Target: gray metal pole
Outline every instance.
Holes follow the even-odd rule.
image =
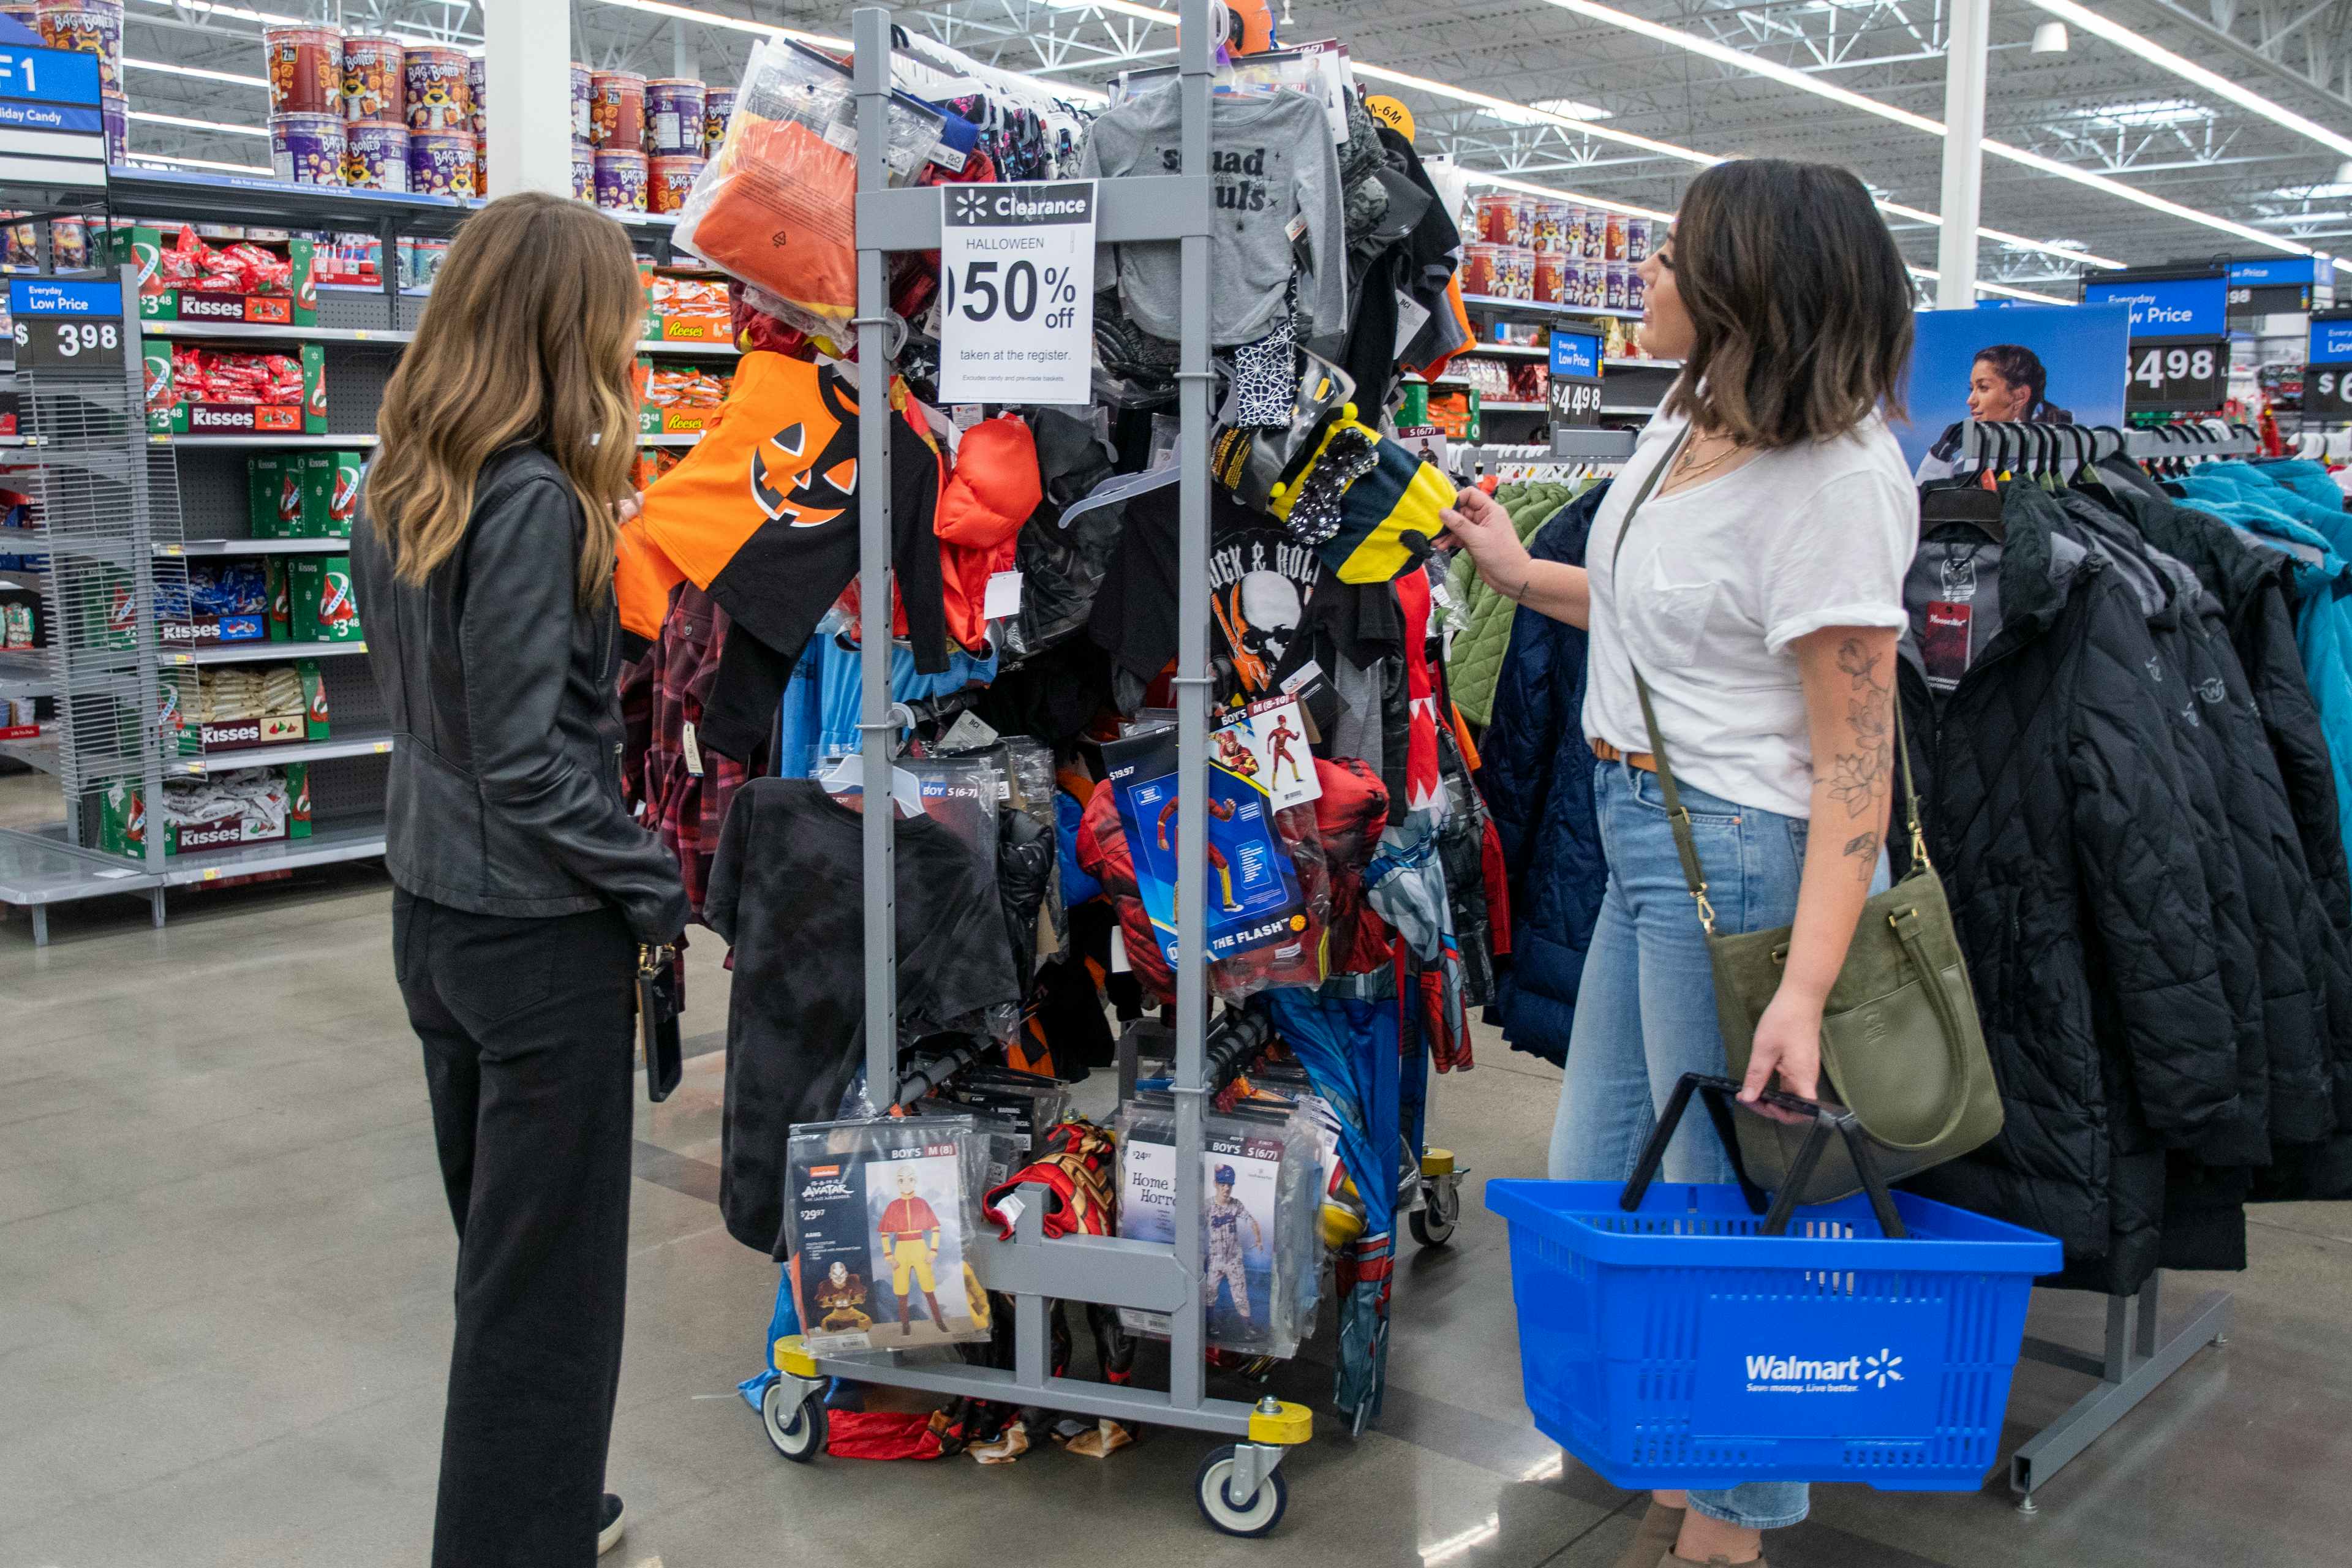
[[[858,349],[860,589],[863,621],[859,733],[864,761],[863,874],[867,1094],[876,1110],[886,1110],[897,1092],[893,757],[895,734],[887,721],[892,588],[890,563],[889,426],[886,253],[865,246],[858,252],[856,337]],[[886,189],[890,70],[889,12],[870,5],[853,12],[854,81],[858,120],[858,184],[861,191]]]
[[[1937,306],[1941,309],[1969,309],[1975,305],[1983,158],[1982,153],[1989,53],[1990,0],[1951,0],[1948,9],[1946,124],[1938,248]]]
[[[1181,240],[1179,655],[1175,696],[1179,741],[1178,904],[1179,951],[1175,973],[1176,1002],[1174,1256],[1195,1286],[1185,1309],[1171,1315],[1171,1403],[1181,1408],[1197,1407],[1203,1397],[1203,1321],[1196,1278],[1202,1266],[1200,1152],[1203,1146],[1202,1113],[1206,1016],[1205,787],[1208,662],[1208,417],[1209,300],[1208,235],[1188,232]],[[1210,33],[1207,0],[1185,0],[1181,11],[1180,56],[1182,174],[1199,178],[1210,173]]]

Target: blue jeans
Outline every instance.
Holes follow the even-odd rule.
[[[1622,1183],[1628,1178],[1674,1087],[1685,1072],[1724,1073],[1728,1064],[1716,1011],[1711,967],[1697,911],[1685,883],[1656,776],[1622,763],[1596,763],[1595,810],[1611,873],[1582,975],[1549,1162],[1551,1179]],[[1684,784],[1680,791],[1720,931],[1738,932],[1787,924],[1795,915],[1809,822],[1729,802]],[[1692,1508],[1720,1521],[1761,1531],[1797,1523],[1807,1515],[1810,1491],[1804,1482],[1767,1481],[1689,1493]],[[1679,1126],[1664,1162],[1663,1178],[1675,1183],[1729,1183],[1733,1170],[1709,1120],[1695,1107]],[[1874,887],[1885,887],[1888,875],[1883,856]]]

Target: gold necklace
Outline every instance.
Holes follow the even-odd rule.
[[[1686,444],[1678,460],[1672,479],[1678,481],[1706,474],[1721,466],[1743,449],[1743,444],[1734,441],[1719,453],[1702,463],[1695,461],[1692,456],[1693,447]]]

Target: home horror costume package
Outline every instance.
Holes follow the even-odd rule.
[[[923,1117],[810,1124],[796,1129],[791,1139],[787,1217],[795,1298],[811,1352],[825,1354],[923,1347],[991,1338],[989,1301],[966,1257],[978,1218],[983,1143],[972,1119]]]
[[[1297,1116],[1237,1115],[1204,1117],[1200,1172],[1202,1192],[1202,1295],[1206,1342],[1244,1353],[1289,1358],[1313,1328],[1314,1276],[1319,1266],[1320,1242],[1317,1228],[1318,1154],[1312,1129]],[[1120,1167],[1118,1235],[1130,1239],[1172,1243],[1177,1172],[1173,1107],[1164,1097],[1146,1097],[1121,1109],[1118,1122]],[[1121,1308],[1121,1322],[1131,1331],[1164,1336],[1171,1331],[1168,1314]]]

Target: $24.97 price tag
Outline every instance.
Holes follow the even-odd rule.
[[[1090,402],[1097,184],[1084,181],[941,186],[940,395],[942,402],[1076,404]]]

